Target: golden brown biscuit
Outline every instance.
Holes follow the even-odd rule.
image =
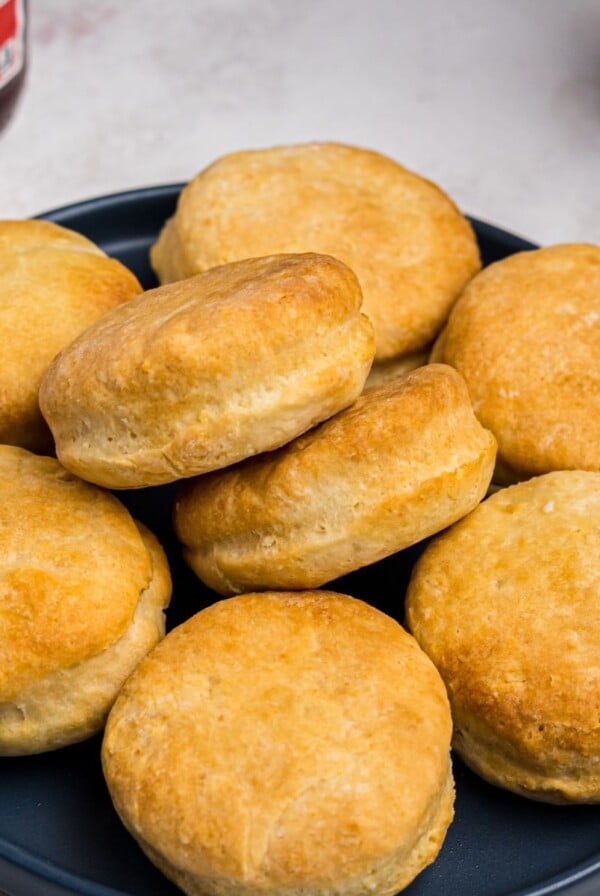
[[[135,277],[120,262],[109,258],[89,240],[79,234],[49,222],[37,220],[0,221],[0,343],[2,347],[2,362],[0,374],[0,443],[19,445],[35,451],[51,450],[52,440],[39,410],[37,396],[42,377],[52,358],[104,312],[141,292],[141,287]]]
[[[198,174],[182,192],[175,214],[167,223],[151,252],[151,261],[162,283],[184,278],[221,263],[247,257],[283,252],[323,252],[343,260],[357,275],[364,293],[364,309],[374,324],[378,361],[418,351],[428,345],[439,331],[455,299],[480,266],[477,243],[469,223],[439,187],[377,152],[334,143],[312,143],[233,153],[222,158]]]
[[[568,244],[513,255],[488,267],[471,282],[455,306],[431,358],[453,365],[465,377],[477,416],[494,434],[498,441],[499,480],[505,482],[559,469],[600,470],[600,246]]]
[[[497,492],[464,519],[429,544],[414,570],[407,597],[407,620],[416,638],[437,666],[448,688],[455,723],[454,746],[467,763],[488,781],[529,797],[550,802],[600,802],[600,563],[600,473],[567,471],[548,474]]]
[[[174,516],[176,531],[185,546],[185,557],[199,577],[219,594],[231,594],[253,589],[315,587],[348,572],[374,562],[433,534],[468,513],[484,496],[492,474],[496,441],[474,418],[464,382],[449,366],[430,365],[366,393],[350,408],[275,453],[256,458],[231,469],[197,479],[180,489]]]
[[[128,680],[109,717],[102,752],[104,772],[118,814],[151,860],[187,894],[210,896],[282,896],[301,892],[303,896],[395,894],[436,857],[452,817],[453,783],[449,755],[451,724],[446,695],[438,673],[410,636],[394,620],[362,602],[333,592],[273,593],[244,595],[212,605],[170,633]]]
[[[220,468],[257,453],[276,448],[351,403],[361,391],[374,356],[371,322],[360,313],[361,291],[355,276],[346,266],[332,257],[308,254],[252,259],[215,268],[197,277],[153,290],[105,316],[56,358],[46,375],[40,393],[40,405],[53,433],[61,463],[84,479],[113,488],[140,487],[167,482]]]
[[[126,509],[110,494],[74,478],[52,458],[35,456],[20,448],[0,446],[0,755],[16,755],[53,749],[85,738],[100,730],[122,683],[142,657],[164,634],[164,609],[169,602],[171,584],[167,562],[154,536],[132,519]]]

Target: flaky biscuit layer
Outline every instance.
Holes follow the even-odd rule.
[[[488,267],[472,280],[456,304],[431,358],[455,366],[466,380],[477,416],[498,438],[498,481],[512,481],[560,469],[600,470],[600,247],[586,244],[564,244],[511,256]]]
[[[108,310],[140,293],[141,287],[134,275],[116,260],[108,258],[96,245],[80,234],[50,222],[38,220],[0,221],[0,343],[2,347],[2,364],[0,370],[0,443],[17,445],[35,451],[51,451],[52,439],[38,408],[38,390],[45,371],[56,354]]]
[[[414,635],[440,671],[449,691],[455,724],[454,747],[475,770],[494,783],[530,797],[551,802],[600,802],[600,665],[600,473],[561,470],[498,491],[467,517],[430,543],[414,569],[407,597],[407,621]]]
[[[155,863],[189,894],[337,894],[395,893],[436,856],[452,816],[453,788],[449,759],[450,719],[446,695],[436,670],[398,623],[362,602],[332,592],[274,593],[246,595],[211,605],[168,635],[128,680],[110,716],[102,750],[104,771],[115,806],[126,826]]]
[[[247,461],[230,469],[199,478],[182,487],[176,501],[174,517],[176,530],[185,547],[185,557],[202,580],[219,593],[230,594],[252,589],[315,587],[413,544],[464,516],[483,498],[491,477],[495,458],[495,439],[475,419],[463,379],[451,367],[429,364],[386,385],[368,390],[349,408],[278,451]]]
[[[313,143],[229,153],[198,174],[182,191],[175,215],[168,221],[151,252],[151,261],[162,283],[177,280],[236,259],[282,252],[321,252],[342,259],[357,275],[364,293],[364,310],[374,324],[378,361],[422,350],[435,338],[458,294],[480,267],[478,247],[470,224],[440,188],[378,152],[336,143]]]
[[[352,402],[360,394],[372,362],[374,350],[371,324],[360,311],[362,297],[356,277],[344,264],[327,256],[308,254],[251,259],[213,269],[196,277],[153,290],[103,317],[57,357],[44,378],[39,401],[52,430],[61,463],[81,477],[111,488],[142,487],[167,482],[224,467],[254,454],[276,448]]]
[[[73,477],[55,459],[35,456],[22,449],[0,445],[0,756],[39,752],[77,741],[99,730],[126,675],[164,633],[163,610],[170,598],[171,586],[167,561],[155,538],[132,519],[125,507],[112,495]]]

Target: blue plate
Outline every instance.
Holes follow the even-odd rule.
[[[175,896],[180,892],[156,871],[123,828],[110,803],[99,764],[100,738],[56,752],[33,757],[0,759],[0,890],[11,896]],[[532,802],[485,784],[455,759],[457,792],[456,816],[437,861],[403,892],[408,896],[595,896],[600,893],[600,807],[558,807]],[[146,288],[156,284],[148,263],[148,249],[166,218],[173,212],[181,185],[168,185],[102,197],[57,210],[41,216],[84,233],[134,271]],[[170,628],[217,597],[200,584],[182,562],[169,523],[174,486],[118,493],[135,515],[153,528],[165,546],[171,563],[175,588],[168,619]],[[329,586],[366,600],[401,620],[403,613],[403,588],[419,548],[415,548],[342,578]],[[473,221],[485,263],[534,246],[520,238],[480,221]]]

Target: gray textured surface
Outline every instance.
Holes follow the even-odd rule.
[[[149,184],[185,180],[218,155],[235,149],[317,139],[336,139],[376,148],[440,183],[466,211],[544,243],[572,240],[600,240],[600,0],[312,0],[127,0],[31,0],[31,66],[27,90],[14,122],[0,138],[0,217],[24,216],[88,196]]]

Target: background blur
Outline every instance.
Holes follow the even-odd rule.
[[[140,186],[186,180],[219,155],[236,149],[331,138],[377,149],[442,185],[465,211],[542,243],[576,240],[600,241],[600,0],[254,0],[30,0],[30,65],[26,89],[12,122],[0,137],[0,218],[29,216],[78,199]]]

